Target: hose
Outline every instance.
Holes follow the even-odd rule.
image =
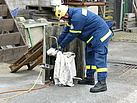
[[[24,89],[20,90],[14,90],[10,91],[0,92],[0,94],[3,94],[13,92],[24,91],[28,91],[30,89]],[[50,82],[44,86],[37,88],[36,88],[30,90],[35,90],[44,88],[51,84],[53,82]]]
[[[52,81],[47,84],[44,86],[37,88],[33,88],[36,86],[36,82],[37,83],[40,76],[42,72],[42,69],[41,69],[39,74],[33,86],[29,89],[15,90],[10,91],[0,92],[0,94],[3,94],[12,92],[25,91],[25,92],[20,93],[16,95],[14,95],[10,97],[0,99],[0,100],[4,100],[8,99],[19,96],[19,95],[30,92],[31,90],[35,90],[44,88],[51,84],[52,82]]]

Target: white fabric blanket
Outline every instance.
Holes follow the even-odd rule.
[[[66,52],[62,53],[61,51],[57,51],[52,49],[51,51],[54,51],[49,53],[51,54],[49,55],[52,55],[52,53],[55,55],[56,52],[56,58],[54,70],[54,77],[55,85],[61,85],[74,86],[73,79],[74,76],[76,76],[76,72],[75,59],[75,54],[71,52]],[[47,52],[49,52],[48,50]]]

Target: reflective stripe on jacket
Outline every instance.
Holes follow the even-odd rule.
[[[86,45],[90,45],[92,44],[91,50],[92,49],[94,49],[100,45],[102,45],[106,43],[111,38],[111,34],[112,34],[108,26],[104,20],[99,16],[87,10],[79,8],[69,8],[68,13],[69,13],[70,21],[69,20],[68,24],[60,36],[58,40],[59,44],[61,47],[65,47],[68,44],[74,39],[76,38],[76,37],[80,39],[86,43],[88,44]]]

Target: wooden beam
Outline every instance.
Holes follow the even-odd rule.
[[[11,70],[11,72],[15,72],[21,68],[23,66],[30,63],[30,62],[35,60],[41,55],[42,55],[43,50],[42,52],[43,48],[42,46],[37,50],[35,50],[37,51],[31,54],[33,55],[31,55],[18,65],[16,66],[15,67],[16,63],[15,65],[13,64],[9,66]],[[31,67],[31,69],[32,69],[32,68]]]
[[[27,69],[31,70],[32,69],[42,61],[43,55],[42,57],[43,47],[43,39],[40,40],[40,41],[31,48],[23,55],[13,63],[9,66],[11,70],[11,72],[15,72],[21,68],[22,66],[27,65],[28,65],[29,68]]]
[[[4,0],[0,0],[0,4],[5,4],[5,1]]]
[[[21,36],[19,35],[22,35],[18,32],[14,33],[6,34],[0,34],[0,46],[11,45],[20,44],[20,40]]]
[[[9,61],[14,60],[18,58],[22,55],[28,50],[28,46],[26,45],[22,46],[21,46],[10,48],[4,49],[0,49],[0,62]]]
[[[42,63],[43,57],[43,55],[40,55],[34,62],[34,64],[33,62],[30,66],[29,64],[28,70],[31,70],[39,64]]]
[[[4,20],[0,20],[0,31],[13,31],[14,25],[14,20],[12,19],[2,19]]]
[[[105,6],[107,4],[103,2],[90,3],[80,2],[66,2],[68,3],[64,3],[63,5],[67,5],[80,6]]]
[[[14,65],[17,65],[24,61],[26,59],[26,55],[31,53],[32,54],[34,52],[43,45],[43,39],[41,40],[31,48],[23,55],[14,62]]]
[[[0,5],[0,16],[7,16],[8,6],[6,5]]]

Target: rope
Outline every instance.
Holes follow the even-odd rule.
[[[44,86],[37,88],[33,88],[35,87],[37,82],[38,82],[38,78],[39,79],[42,72],[42,69],[40,69],[40,72],[33,86],[29,89],[15,90],[3,92],[0,92],[0,94],[2,94],[12,92],[25,91],[25,92],[20,93],[16,95],[14,95],[10,97],[0,99],[0,100],[4,100],[16,97],[25,93],[27,93],[31,91],[32,90],[42,89],[42,88],[46,87],[52,83],[53,82],[50,82]]]

